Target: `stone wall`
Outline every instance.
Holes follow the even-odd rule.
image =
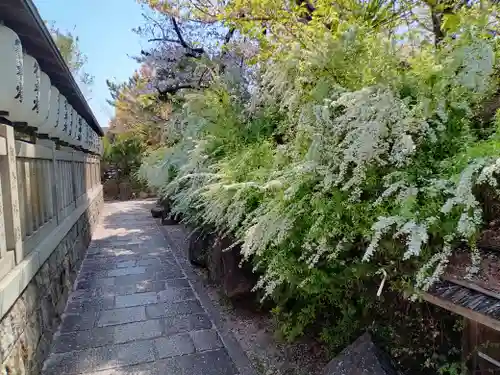
[[[45,360],[49,353],[53,335],[57,329],[70,292],[91,239],[91,235],[96,224],[102,208],[103,198],[100,193],[81,217],[77,221],[56,248],[7,313],[0,319],[0,375],[38,375]]]

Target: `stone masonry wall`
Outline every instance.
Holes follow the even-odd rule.
[[[43,265],[11,308],[0,321],[0,375],[38,375],[45,360],[49,353],[53,335],[58,327],[70,292],[91,239],[91,235],[96,224],[103,205],[103,198],[101,193],[91,204],[87,210],[78,220]]]

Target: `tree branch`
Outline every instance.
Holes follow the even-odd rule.
[[[148,39],[148,42],[163,41],[168,42],[181,44],[182,43],[178,40],[167,38],[151,38],[153,39]]]
[[[203,88],[207,88],[207,86],[203,86],[200,84],[196,84],[188,83],[186,84],[182,84],[166,87],[168,88],[162,89],[156,87],[157,91],[158,91],[160,100],[165,101],[167,101],[170,95],[174,95],[179,91],[183,89],[188,89],[199,90]]]

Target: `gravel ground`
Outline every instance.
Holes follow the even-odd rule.
[[[326,351],[314,340],[306,339],[293,343],[288,343],[280,339],[275,335],[276,329],[271,315],[266,313],[254,311],[247,307],[238,306],[223,296],[218,287],[209,282],[205,270],[196,267],[196,272],[203,281],[208,294],[212,301],[219,309],[224,320],[246,353],[258,373],[262,375],[319,375],[328,362]]]
[[[271,314],[256,310],[255,306],[251,307],[230,301],[221,293],[219,287],[209,282],[207,273],[205,269],[192,266],[192,270],[198,277],[215,308],[219,310],[225,328],[230,330],[252,363],[259,375],[320,375],[329,360],[326,352],[318,342],[310,339],[303,339],[297,342],[289,343],[279,339],[275,334],[276,328]],[[187,238],[189,231],[182,225],[163,226],[167,237],[187,255]]]

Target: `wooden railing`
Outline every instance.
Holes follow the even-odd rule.
[[[87,200],[88,194],[100,185],[100,161],[99,156],[67,147],[57,147],[55,143],[49,140],[38,140],[33,144],[15,139],[13,127],[0,124],[0,280],[29,255],[39,244],[50,236],[62,222]]]

